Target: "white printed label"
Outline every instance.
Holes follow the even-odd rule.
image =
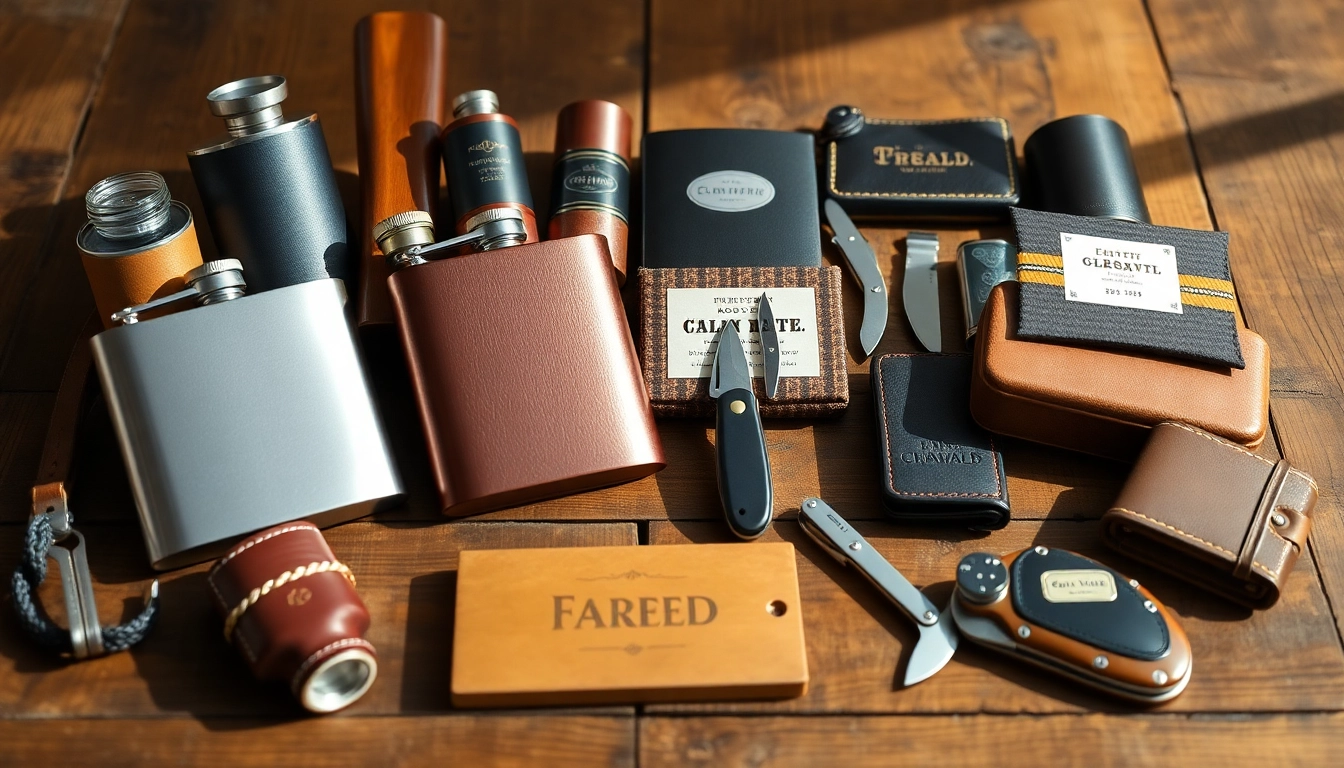
[[[1113,306],[1182,314],[1182,307],[1175,248],[1167,245],[1119,240],[1066,233],[1061,235],[1066,300]]]
[[[1108,571],[1088,569],[1046,570],[1041,576],[1042,595],[1051,603],[1076,603],[1109,602],[1116,600],[1117,590],[1113,576]]]
[[[739,212],[752,210],[763,207],[772,201],[775,195],[775,188],[769,180],[757,174],[744,171],[726,170],[705,174],[693,180],[688,186],[686,191],[690,200],[701,207],[719,212]]]
[[[763,366],[758,323],[758,304],[763,288],[673,288],[667,290],[667,318],[668,378],[709,378],[720,332],[727,322],[734,322],[744,347],[752,377],[763,377]],[[815,377],[821,374],[815,291],[812,287],[766,289],[773,310],[780,348],[780,377]]]

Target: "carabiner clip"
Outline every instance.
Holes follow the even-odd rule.
[[[154,580],[145,591],[143,611],[132,622],[104,630],[99,623],[83,535],[74,529],[63,482],[42,484],[33,489],[33,518],[30,524],[28,545],[14,579],[15,606],[27,631],[39,644],[70,652],[75,659],[93,658],[124,649],[144,638],[157,613],[159,581]],[[55,560],[58,566],[69,625],[68,638],[61,636],[67,632],[51,622],[37,604],[36,593],[46,574],[46,559]]]

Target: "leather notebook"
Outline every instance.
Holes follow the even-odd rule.
[[[821,266],[820,224],[813,142],[809,135],[793,132],[740,129],[692,129],[650,133],[643,139],[643,266],[650,268],[702,267]]]
[[[918,523],[958,525],[979,529],[999,529],[1009,523],[1010,509],[1004,463],[991,435],[973,421],[968,406],[971,358],[963,354],[895,354],[879,357],[871,366],[876,405],[883,478],[883,505],[889,517]]]
[[[1310,516],[1319,492],[1311,477],[1282,460],[1276,461],[1254,454],[1241,446],[1185,424],[1165,423],[1157,425],[1114,505],[1102,518],[1103,539],[1111,548],[1241,604],[1264,609],[1276,603],[1283,584],[1306,545],[1312,522]]]
[[[794,545],[781,543],[618,546],[463,551],[460,556],[454,623],[451,690],[454,706],[483,707],[631,703],[794,697],[806,693],[808,672]]]
[[[994,117],[943,120],[895,120],[864,118],[855,123],[859,131],[823,143],[823,194],[839,202],[851,216],[900,219],[991,220],[1007,218],[1009,208],[1020,201],[1019,178],[1013,138],[1006,119]]]
[[[1248,329],[1238,328],[1246,368],[1235,369],[1131,351],[1054,343],[1023,338],[1018,331],[1019,283],[1009,282],[993,287],[980,319],[974,349],[970,407],[976,422],[992,432],[1123,461],[1133,461],[1142,448],[1152,426],[1164,421],[1182,421],[1252,448],[1262,443],[1268,427],[1269,383],[1269,349],[1263,338]]]

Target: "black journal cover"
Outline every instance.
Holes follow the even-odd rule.
[[[886,512],[893,518],[921,523],[959,525],[980,529],[1002,529],[1009,521],[1010,511],[1004,464],[990,434],[975,423],[968,408],[972,357],[962,354],[891,354],[876,359],[871,367],[876,404],[883,477],[883,501]]]
[[[803,133],[742,129],[690,129],[650,133],[643,139],[643,266],[650,268],[792,266],[818,267],[822,265],[815,161],[812,137]]]

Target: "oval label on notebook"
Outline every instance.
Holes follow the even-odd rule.
[[[757,174],[745,171],[725,170],[705,174],[693,180],[687,187],[687,194],[691,201],[703,208],[723,212],[739,212],[752,210],[763,207],[772,201],[775,195],[775,188],[769,180]]]
[[[1114,576],[1108,571],[1095,569],[1046,570],[1041,576],[1042,593],[1046,600],[1052,603],[1075,603],[1110,602],[1116,600],[1117,592]]]

